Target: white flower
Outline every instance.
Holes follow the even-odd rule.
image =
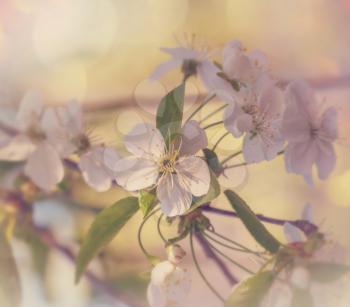
[[[87,184],[94,189],[99,192],[107,191],[111,187],[114,176],[113,167],[110,162],[112,160],[113,162],[119,159],[119,155],[113,148],[104,146],[100,144],[96,146],[92,144],[89,137],[86,132],[81,108],[79,103],[75,101],[71,101],[66,106],[51,108],[48,111],[50,118],[56,118],[58,119],[56,123],[57,128],[52,131],[52,139],[56,140],[56,145],[59,149],[63,157],[67,157],[74,153],[79,153],[80,159],[78,166]]]
[[[151,272],[151,280],[147,290],[147,298],[151,307],[170,307],[181,306],[181,305],[188,293],[191,283],[190,273],[185,269],[178,267],[179,258],[176,258],[176,262],[172,261],[171,252],[168,254],[169,260],[158,263]],[[181,254],[181,261],[185,254],[185,252],[177,244],[175,247],[177,253]]]
[[[175,216],[183,214],[190,208],[192,201],[192,195],[196,196],[200,196],[204,195],[208,192],[210,184],[210,173],[206,162],[202,159],[193,155],[200,149],[205,148],[207,144],[207,140],[205,135],[195,121],[191,121],[183,127],[182,134],[182,145],[177,145],[173,144],[167,149],[164,139],[160,131],[148,124],[139,124],[125,137],[124,142],[127,149],[132,155],[121,159],[114,165],[117,183],[129,191],[134,191],[157,186],[157,196],[164,214],[168,216]]]
[[[176,68],[180,68],[185,78],[192,76],[198,75],[206,87],[211,90],[213,87],[212,80],[220,70],[209,60],[212,54],[206,47],[201,50],[196,50],[193,45],[190,47],[162,48],[160,49],[164,52],[170,55],[173,58],[157,66],[150,76],[150,79],[156,80],[171,70]]]
[[[18,132],[13,136],[8,138],[6,142],[0,147],[0,160],[21,161],[26,160],[24,171],[27,176],[32,179],[36,185],[45,190],[50,190],[54,188],[56,184],[62,180],[64,175],[64,168],[58,152],[48,133],[52,128],[53,123],[47,120],[47,114],[42,103],[41,97],[36,93],[30,92],[23,97],[13,126]]]
[[[304,82],[300,81],[295,81],[288,86],[286,94],[287,100],[287,107],[284,115],[282,127],[282,132],[288,143],[285,153],[285,162],[287,171],[310,177],[312,172],[312,166],[316,164],[318,171],[318,175],[320,179],[326,179],[334,168],[336,160],[333,144],[337,137],[337,128],[336,121],[337,113],[335,107],[330,107],[323,111],[320,105],[316,100],[313,92],[309,86]]]
[[[269,78],[262,77],[251,87],[242,87],[236,95],[236,103],[232,103],[225,109],[224,118],[224,122],[225,126],[234,136],[239,137],[245,133],[243,144],[243,154],[246,162],[249,163],[259,162],[263,160],[269,160],[273,159],[283,146],[283,140],[280,134],[280,126],[284,105],[283,96],[281,92]]]

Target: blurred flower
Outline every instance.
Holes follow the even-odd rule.
[[[51,115],[50,120],[57,118],[57,126],[60,127],[51,131],[51,138],[56,140],[56,145],[60,150],[62,156],[67,157],[73,153],[78,153],[80,156],[80,160],[78,166],[82,173],[83,177],[87,184],[97,191],[101,192],[107,190],[111,187],[114,176],[113,170],[108,163],[111,159],[114,161],[120,158],[118,154],[112,147],[106,147],[101,144],[93,145],[85,128],[81,107],[79,103],[75,101],[71,101],[66,106],[51,108],[46,111]]]
[[[169,149],[166,148],[164,139],[160,131],[148,124],[140,124],[133,128],[130,133],[125,136],[124,143],[127,149],[132,155],[128,157],[116,161],[114,168],[117,182],[128,191],[135,191],[150,187],[157,186],[157,196],[160,202],[161,208],[165,215],[170,216],[176,216],[185,213],[189,208],[192,202],[192,195],[196,196],[200,196],[204,195],[208,192],[210,184],[210,175],[208,167],[204,160],[195,156],[195,152],[207,146],[207,142],[204,134],[200,131],[193,133],[194,128],[200,130],[199,126],[193,121],[191,121],[183,127],[183,144],[171,144]]]
[[[51,190],[63,179],[64,173],[63,164],[53,141],[50,137],[49,131],[53,130],[54,122],[47,120],[47,113],[42,103],[41,97],[36,92],[29,92],[23,97],[16,117],[13,126],[17,132],[12,136],[8,137],[0,149],[0,160],[17,161],[27,160],[24,169],[25,174],[32,179],[34,183],[44,190]]]
[[[239,90],[240,86],[246,87],[254,84],[259,77],[268,70],[268,60],[265,54],[258,50],[254,50],[247,53],[240,42],[236,40],[234,40],[227,43],[224,49],[223,53],[222,72],[218,73],[216,78],[213,81],[215,85],[215,91],[220,98],[226,101],[233,102],[235,95]]]
[[[168,260],[158,263],[151,272],[151,280],[147,292],[148,301],[151,307],[161,307],[180,306],[189,291],[191,282],[190,275],[187,270],[179,267],[177,259],[174,263],[173,252],[181,254],[181,259],[184,257],[185,253],[179,245],[174,245],[173,248],[168,255]]]
[[[316,100],[313,92],[309,86],[303,81],[295,81],[289,85],[286,92],[287,106],[283,119],[282,132],[288,143],[285,153],[285,162],[287,171],[303,175],[307,178],[311,176],[313,163],[317,165],[319,179],[326,179],[334,168],[336,160],[333,144],[337,137],[337,126],[336,122],[337,114],[335,107],[330,107],[322,111],[320,105]]]
[[[284,106],[283,96],[281,92],[270,78],[263,76],[257,80],[252,87],[242,87],[236,95],[236,103],[230,105],[225,109],[224,118],[225,127],[236,137],[240,137],[244,133],[245,135],[243,143],[243,154],[246,162],[249,163],[259,162],[263,160],[272,160],[282,148],[283,144],[283,140],[280,134],[280,127]]]
[[[349,270],[346,264],[346,250],[338,244],[333,242],[326,241],[323,234],[316,232],[305,238],[301,231],[290,223],[286,223],[284,227],[286,238],[288,242],[286,249],[281,251],[277,258],[276,268],[283,269],[279,273],[279,278],[275,281],[262,305],[264,307],[286,307],[293,306],[294,296],[305,292],[305,302],[314,301],[315,306],[335,306],[340,298],[333,294],[340,288],[344,288],[346,281],[345,273]],[[303,212],[302,219],[312,222],[309,218],[311,217],[311,207],[306,205]],[[300,301],[299,304],[304,304]]]
[[[159,78],[171,70],[180,67],[185,79],[189,77],[198,75],[201,79],[204,84],[207,88],[212,89],[212,80],[220,70],[211,62],[210,58],[212,54],[206,47],[199,48],[195,48],[194,43],[192,41],[191,46],[187,47],[165,48],[161,48],[162,51],[170,55],[173,58],[157,66],[150,76],[150,78],[154,80]]]

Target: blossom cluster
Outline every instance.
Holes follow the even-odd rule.
[[[297,80],[285,83],[272,74],[267,56],[259,50],[247,51],[239,41],[230,41],[223,49],[221,60],[207,49],[197,49],[192,46],[161,49],[172,57],[157,67],[150,76],[153,81],[174,68],[179,68],[183,75],[182,83],[161,100],[155,120],[156,124],[139,123],[125,135],[123,143],[129,155],[124,156],[114,148],[94,139],[87,128],[79,102],[71,101],[63,106],[44,105],[40,96],[34,92],[27,93],[23,98],[16,116],[0,135],[0,160],[20,162],[24,175],[40,189],[51,192],[64,178],[65,168],[73,168],[79,171],[87,184],[97,192],[108,191],[114,184],[132,193],[138,193],[138,198],[130,197],[117,202],[118,208],[110,212],[108,208],[98,216],[90,231],[94,231],[96,227],[108,226],[103,218],[116,213],[114,236],[140,206],[144,214],[144,222],[159,210],[169,223],[179,221],[179,236],[165,241],[168,250],[168,260],[156,263],[152,271],[150,284],[148,288],[148,301],[152,307],[164,307],[180,303],[188,291],[190,280],[188,273],[178,265],[186,253],[175,243],[190,235],[193,254],[192,235],[205,239],[206,235],[214,235],[210,221],[202,213],[210,209],[210,204],[220,193],[220,186],[217,180],[232,157],[242,153],[245,165],[267,161],[283,155],[287,172],[298,174],[311,184],[313,168],[317,167],[318,177],[323,180],[327,178],[335,167],[336,157],[333,145],[337,138],[337,112],[334,106],[323,107],[310,86],[305,81]],[[282,244],[269,233],[242,199],[232,191],[224,191],[236,213],[259,244],[266,250],[267,254],[247,251],[265,259],[266,254],[272,257],[263,267],[272,267],[236,285],[232,296],[227,301],[227,306],[237,306],[246,290],[253,291],[256,280],[270,286],[280,277],[294,288],[305,290],[310,284],[309,264],[314,256],[326,243],[324,236],[306,215],[301,220],[311,226],[311,231],[303,229],[303,224],[279,223],[284,226],[289,237],[294,237],[288,244]],[[210,150],[206,130],[215,125],[223,125],[226,134],[243,140],[241,152],[231,154],[220,162],[214,148]],[[184,119],[183,104],[187,79],[199,76],[210,97],[200,104],[189,117]],[[226,103],[221,122],[203,127],[201,122],[195,120],[197,112],[215,99]],[[78,264],[78,279],[94,254],[89,252],[101,247],[95,238],[93,243],[88,235],[82,247],[83,261]],[[141,248],[149,259],[153,258],[141,244]],[[304,230],[305,239],[295,234]],[[277,306],[269,301],[266,306]]]

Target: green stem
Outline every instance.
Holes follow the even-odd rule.
[[[138,230],[138,242],[141,249],[145,256],[148,258],[152,257],[152,255],[147,252],[142,242],[141,236],[143,228],[145,224],[150,218],[151,217],[161,209],[157,208],[146,216],[143,220]]]
[[[221,165],[223,165],[233,158],[241,154],[242,152],[242,150],[239,151],[235,153],[234,153],[226,158],[221,162]]]
[[[161,225],[161,221],[164,215],[162,214],[161,214],[158,219],[157,224],[157,230],[159,235],[165,244],[166,242],[167,244],[167,240],[164,236],[161,230],[160,223]]]
[[[223,257],[227,260],[241,269],[246,272],[253,275],[256,273],[247,268],[242,265],[236,261],[229,257],[214,246],[207,240],[206,240],[208,244],[212,249]]]
[[[208,230],[211,234],[215,235],[220,238],[240,248],[245,250],[246,252],[255,253],[256,253],[256,252],[248,248],[241,244],[226,237],[213,231]]]
[[[202,119],[198,122],[201,123],[202,123],[211,117],[218,113],[222,110],[228,106],[228,104],[225,104],[207,115]]]
[[[215,122],[203,127],[204,130],[215,126],[219,125],[223,123],[223,121],[219,121]]]
[[[206,233],[203,232],[203,235],[210,240],[222,246],[230,249],[236,251],[240,252],[253,254],[261,258],[266,260],[266,258],[261,255],[261,253],[250,250],[244,247],[240,248],[236,248],[230,245],[228,245],[210,236]]]
[[[193,229],[191,229],[190,236],[190,245],[193,261],[197,270],[201,277],[208,287],[216,296],[220,301],[225,302],[225,300],[210,283],[205,276],[202,271],[199,264],[197,259],[196,256],[193,243]]]
[[[216,96],[215,94],[214,94],[210,96],[199,105],[191,114],[187,119],[185,123],[186,123],[191,120],[194,116],[195,115]]]
[[[225,169],[223,170],[230,169],[234,168],[248,165],[248,163],[244,162],[237,164],[228,166],[223,168]]]
[[[230,134],[230,132],[227,132],[221,136],[215,144],[212,149],[212,151],[216,151],[215,150],[220,143],[224,138]]]

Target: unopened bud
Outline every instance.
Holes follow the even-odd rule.
[[[182,261],[186,254],[186,253],[182,248],[180,245],[174,244],[175,245],[170,245],[167,249],[168,256],[168,260],[174,264],[178,264]]]

